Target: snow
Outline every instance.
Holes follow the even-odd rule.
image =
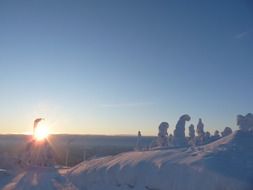
[[[6,184],[2,187],[0,186],[2,190],[15,190],[13,189],[20,190],[32,190],[36,189],[43,190],[53,190],[57,189],[62,190],[74,190],[76,189],[72,184],[68,182],[66,178],[62,175],[56,169],[52,168],[32,167],[30,168],[25,170],[21,172],[18,172],[15,176],[14,174],[8,184]]]
[[[134,152],[124,153],[117,156],[102,158],[82,163],[75,167],[69,170],[68,176],[75,185],[84,189],[91,190],[116,189],[130,189],[139,190],[143,189],[150,190],[167,190],[168,188],[174,190],[189,190],[200,189],[213,190],[217,189],[244,190],[253,188],[253,172],[252,168],[253,164],[252,160],[253,154],[246,148],[252,148],[252,135],[248,135],[237,132],[210,144],[204,146],[198,147],[194,150],[185,148],[139,152]],[[247,137],[250,142],[243,143]],[[242,151],[243,146],[246,146],[244,151]],[[247,160],[247,167],[244,165]]]
[[[145,151],[137,151],[124,153],[114,156],[110,156],[83,162],[74,167],[68,169],[64,168],[53,168],[31,167],[12,174],[8,178],[7,174],[0,178],[0,189],[7,190],[28,190],[32,189],[63,190],[74,190],[78,189],[87,190],[194,190],[198,189],[213,190],[253,190],[253,133],[237,131],[212,143],[197,147],[168,149]]]

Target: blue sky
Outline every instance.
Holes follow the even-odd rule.
[[[1,89],[0,98],[0,133],[25,133],[31,131],[32,122],[35,117],[46,117],[53,133],[116,134],[135,134],[140,129],[144,135],[156,135],[157,127],[161,121],[168,121],[170,125],[170,132],[174,130],[175,123],[182,114],[187,113],[193,118],[188,124],[195,124],[200,116],[203,120],[207,130],[222,129],[227,126],[236,129],[235,120],[237,114],[245,114],[252,111],[253,103],[253,4],[249,1],[229,0],[217,1],[147,1],[120,0],[110,1],[46,0],[40,1],[28,0],[22,1],[0,0],[0,85]]]

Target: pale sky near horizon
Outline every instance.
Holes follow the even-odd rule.
[[[236,115],[253,112],[253,4],[250,0],[179,1],[159,0],[117,0],[113,1],[81,0],[26,0],[22,1],[14,0],[0,0],[0,133],[27,133],[32,131],[33,118],[45,116],[52,133],[99,134],[137,134],[138,129],[142,131],[143,135],[156,135],[159,123],[166,120],[170,125],[170,132],[172,132],[179,117],[187,112],[192,118],[186,125],[187,127],[192,123],[196,125],[198,118],[202,118],[206,129],[212,132],[216,129],[222,130],[226,125],[236,129]]]

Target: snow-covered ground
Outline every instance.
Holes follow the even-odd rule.
[[[252,133],[246,133],[238,131],[230,135],[207,145],[201,146],[194,149],[186,148],[123,153],[115,156],[109,156],[84,162],[70,169],[54,169],[33,167],[26,170],[11,174],[4,174],[0,178],[0,188],[5,190],[20,189],[28,190],[33,189],[67,189],[72,190],[76,189],[89,190],[199,190],[253,190],[253,137]]]
[[[39,190],[56,190],[54,189],[63,190],[73,190],[77,189],[63,176],[65,175],[60,174],[59,171],[52,168],[31,167],[31,168],[21,171],[19,171],[16,175],[12,174],[11,176],[9,173],[9,180],[6,184],[6,179],[5,182],[0,187],[3,190],[13,190],[11,189],[20,190],[34,190],[32,189]]]

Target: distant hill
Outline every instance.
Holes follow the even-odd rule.
[[[80,144],[90,146],[112,145],[129,146],[134,147],[136,143],[137,137],[138,136],[126,135],[82,135],[62,134],[52,134],[54,135],[50,135],[50,141],[55,144],[60,143],[71,141],[72,144]],[[1,145],[12,144],[18,144],[23,143],[28,140],[30,136],[28,135],[10,135],[12,134],[2,135],[0,133],[0,147]],[[149,136],[144,136],[143,135],[142,140],[144,146],[148,146],[155,137]]]

